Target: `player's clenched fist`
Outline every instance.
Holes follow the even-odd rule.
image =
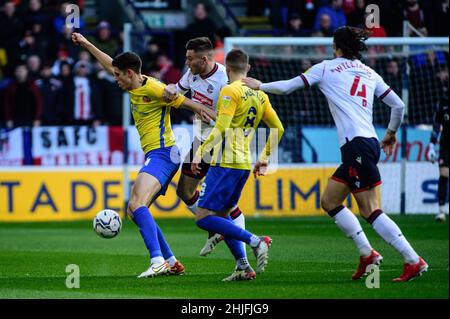
[[[177,90],[176,85],[172,84],[168,84],[164,89],[163,94],[163,100],[167,103],[169,103],[175,100],[176,99],[178,95],[178,91]]]
[[[79,33],[74,32],[73,34],[72,32],[72,41],[76,44],[83,46],[88,43],[88,41],[84,36]]]

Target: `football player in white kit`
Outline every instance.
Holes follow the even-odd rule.
[[[365,42],[369,35],[365,30],[351,27],[341,27],[334,33],[333,50],[335,59],[324,61],[311,67],[308,71],[292,79],[264,84],[255,79],[248,78],[243,81],[251,88],[274,94],[289,94],[295,90],[317,84],[326,97],[337,128],[342,159],[342,163],[330,179],[321,201],[322,207],[335,221],[337,225],[347,236],[353,240],[360,253],[360,262],[356,271],[352,277],[353,281],[359,279],[368,273],[370,265],[379,265],[384,258],[372,248],[358,220],[350,210],[342,205],[344,201],[351,192],[355,198],[361,214],[381,237],[401,254],[405,260],[403,273],[393,281],[408,281],[420,275],[427,270],[428,265],[413,249],[394,221],[381,211],[376,190],[382,182],[377,165],[380,155],[380,145],[373,124],[373,100],[375,95],[391,108],[391,116],[386,134],[381,143],[381,147],[387,155],[391,154],[397,142],[396,135],[404,116],[404,104],[375,71],[361,62],[361,52],[367,49]]]
[[[191,99],[215,110],[220,91],[225,86],[228,84],[228,78],[225,67],[214,60],[214,48],[210,40],[206,36],[189,40],[186,45],[186,65],[189,69],[177,84],[168,85],[164,92],[164,97],[169,101],[176,97],[178,93],[185,94],[190,91],[191,95]],[[197,149],[208,136],[214,126],[214,123],[207,124],[196,116],[194,122],[195,132],[191,150],[184,160],[182,167],[182,172],[177,189],[177,194],[185,203],[190,211],[195,215],[198,209],[197,204],[199,196],[198,186],[207,174],[210,164],[202,160],[199,175],[191,171],[191,163]],[[200,252],[200,256],[205,256],[212,252],[216,245],[223,239],[222,235],[211,233],[208,238],[203,248]],[[234,222],[245,230],[245,219],[239,207],[235,207],[230,215]]]

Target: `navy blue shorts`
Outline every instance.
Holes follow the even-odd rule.
[[[213,211],[218,212],[227,209],[231,209],[237,205],[242,191],[249,176],[251,170],[246,170],[226,168],[215,166],[210,167],[205,179],[201,187],[200,195],[198,205],[198,207],[204,208]]]
[[[355,193],[365,191],[375,187],[381,184],[381,177],[377,166],[381,153],[381,148],[378,140],[374,138],[355,137],[354,139],[348,142],[341,147],[341,153],[342,163],[335,172],[332,177],[333,180],[346,184],[350,189],[352,193]]]
[[[155,198],[161,195],[165,195],[165,194],[172,179],[178,170],[180,163],[180,154],[177,146],[171,146],[171,147],[156,149],[148,152],[145,156],[145,162],[139,173],[144,172],[155,177],[159,181],[161,185],[161,189],[155,197]]]

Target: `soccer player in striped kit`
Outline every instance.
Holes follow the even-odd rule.
[[[288,94],[298,89],[317,85],[326,97],[337,128],[343,162],[330,179],[322,198],[322,207],[335,221],[337,225],[347,236],[353,240],[360,253],[360,262],[356,272],[352,276],[353,281],[365,276],[369,265],[382,263],[382,256],[372,248],[358,220],[350,210],[342,205],[344,201],[351,192],[355,198],[361,214],[380,236],[404,257],[404,272],[393,281],[408,281],[420,275],[427,270],[428,265],[414,250],[394,221],[380,209],[377,191],[382,180],[377,166],[380,156],[380,147],[373,123],[373,100],[375,96],[391,107],[391,117],[386,134],[381,143],[381,147],[389,157],[396,144],[396,133],[400,126],[404,115],[404,104],[376,72],[361,62],[361,52],[367,49],[365,42],[369,35],[365,30],[351,27],[340,27],[334,34],[333,52],[335,58],[315,65],[306,72],[292,79],[264,84],[255,79],[249,78],[243,80],[249,87],[273,94]]]

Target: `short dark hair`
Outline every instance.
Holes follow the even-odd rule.
[[[122,72],[128,70],[126,69],[130,69],[139,74],[141,73],[142,61],[138,55],[136,53],[132,52],[125,52],[120,54],[113,59],[112,64],[113,67],[117,67]]]
[[[227,54],[226,59],[226,66],[232,70],[233,72],[240,73],[244,73],[247,71],[247,67],[249,63],[249,57],[247,53],[242,50],[238,49],[234,49]]]
[[[212,44],[212,43],[208,37],[200,37],[189,40],[186,45],[186,50],[192,50],[197,53],[198,52],[208,52],[213,50],[214,48]]]
[[[370,36],[370,32],[359,28],[345,26],[337,29],[334,33],[334,42],[337,48],[341,49],[343,53],[343,57],[352,60],[359,59],[363,58],[361,52],[368,50],[365,41]]]

